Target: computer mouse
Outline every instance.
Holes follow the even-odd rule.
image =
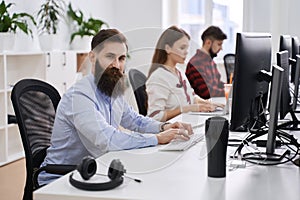
[[[223,111],[224,109],[225,108],[221,106],[217,106],[215,110],[216,111]]]

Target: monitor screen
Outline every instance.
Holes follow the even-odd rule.
[[[295,59],[296,59],[296,55],[300,54],[299,53],[299,44],[300,46],[299,40],[297,36],[296,36],[292,38],[292,58]]]
[[[259,119],[261,116],[262,111],[266,105],[268,96],[268,90],[269,86],[268,82],[258,80],[258,75],[261,70],[270,71],[271,65],[271,35],[268,33],[237,33],[235,67],[235,73],[233,87],[233,94],[232,105],[231,120],[230,131],[246,131],[253,127],[257,121],[262,122],[262,125],[265,125],[265,121]],[[259,109],[261,106],[262,110]]]
[[[292,57],[292,39],[290,35],[281,35],[280,38],[279,51],[282,51],[287,50],[288,52],[288,57]]]
[[[280,100],[282,86],[284,69],[276,65],[274,65],[272,69],[272,77],[270,93],[269,98],[269,116],[270,114],[269,120],[268,139],[267,138],[266,152],[270,154],[274,153],[276,137],[277,124],[278,120],[278,107]]]
[[[300,55],[296,55],[296,61],[295,76],[295,80],[294,85],[295,85],[294,89],[293,100],[293,104],[292,108],[295,112],[297,107],[298,101],[299,86],[300,70]]]
[[[289,116],[288,121],[278,125],[278,129],[296,130],[300,130],[300,126],[299,128],[300,123],[294,109],[293,108],[292,96],[290,90],[290,85],[288,81],[289,75],[289,59],[288,52],[286,51],[282,51],[277,53],[277,65],[284,69],[283,78],[282,89],[280,101],[279,111],[280,115],[280,119],[284,119],[289,113]],[[293,95],[296,97],[296,94]]]
[[[298,37],[293,37],[292,40],[292,59],[296,60],[296,55],[300,54],[299,53],[299,45],[300,45]],[[295,75],[296,66],[296,62],[291,62],[291,82],[294,83]]]
[[[279,110],[280,114],[280,119],[284,119],[287,114],[291,111],[291,97],[289,87],[289,54],[287,50],[283,50],[285,51],[281,51],[276,54],[277,60],[277,65],[281,67],[284,71],[283,75],[282,90],[281,94]]]

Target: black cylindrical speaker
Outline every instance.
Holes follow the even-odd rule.
[[[226,175],[226,156],[228,140],[229,133],[228,126],[228,120],[222,117],[212,117],[206,120],[205,129],[205,134],[207,150],[208,156],[207,155],[208,161],[208,176],[211,177],[215,177],[219,178],[227,176]]]

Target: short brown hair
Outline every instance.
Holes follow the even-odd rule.
[[[123,34],[116,29],[101,29],[93,38],[91,44],[91,50],[93,50],[100,51],[103,47],[103,45],[107,42],[115,42],[124,43],[126,46],[127,48],[127,40]]]
[[[203,42],[204,43],[206,39],[220,40],[224,40],[227,39],[227,36],[219,27],[215,26],[211,26],[209,27],[202,33],[201,38]]]

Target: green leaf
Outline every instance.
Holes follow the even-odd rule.
[[[28,29],[27,24],[20,22],[15,21],[14,23],[19,27],[17,28],[20,28],[24,33],[28,34]]]
[[[8,8],[12,6],[13,4],[14,3],[10,3],[6,5],[5,6],[5,2],[3,0],[0,5],[0,16],[1,16],[6,13],[8,14]]]
[[[36,25],[36,21],[34,20],[33,16],[29,15],[31,14],[23,13],[19,13],[18,16],[19,18],[23,18],[23,20],[26,16],[27,17],[32,21],[34,25]]]
[[[2,1],[0,4],[0,31],[3,32],[8,32],[10,31],[15,33],[17,29],[17,28],[26,33],[27,34],[31,34],[32,32],[28,27],[27,23],[28,21],[32,21],[35,26],[36,24],[36,23],[33,17],[27,13],[13,13],[11,16],[8,10],[12,5],[15,5],[12,3],[8,3],[6,6],[5,1]]]
[[[70,43],[72,42],[76,35],[82,37],[86,35],[87,36],[93,36],[99,32],[103,25],[106,25],[108,28],[108,24],[105,22],[101,20],[90,17],[90,18],[86,20],[82,11],[80,10],[76,10],[75,12],[71,5],[69,2],[67,14],[68,15],[70,19],[74,21],[76,25],[76,31],[71,34]]]
[[[38,20],[38,30],[39,34],[46,33],[53,34],[57,33],[57,29],[59,22],[60,18],[63,18],[65,11],[65,2],[62,0],[46,0],[46,2],[45,3],[41,5],[40,9],[37,14]]]

